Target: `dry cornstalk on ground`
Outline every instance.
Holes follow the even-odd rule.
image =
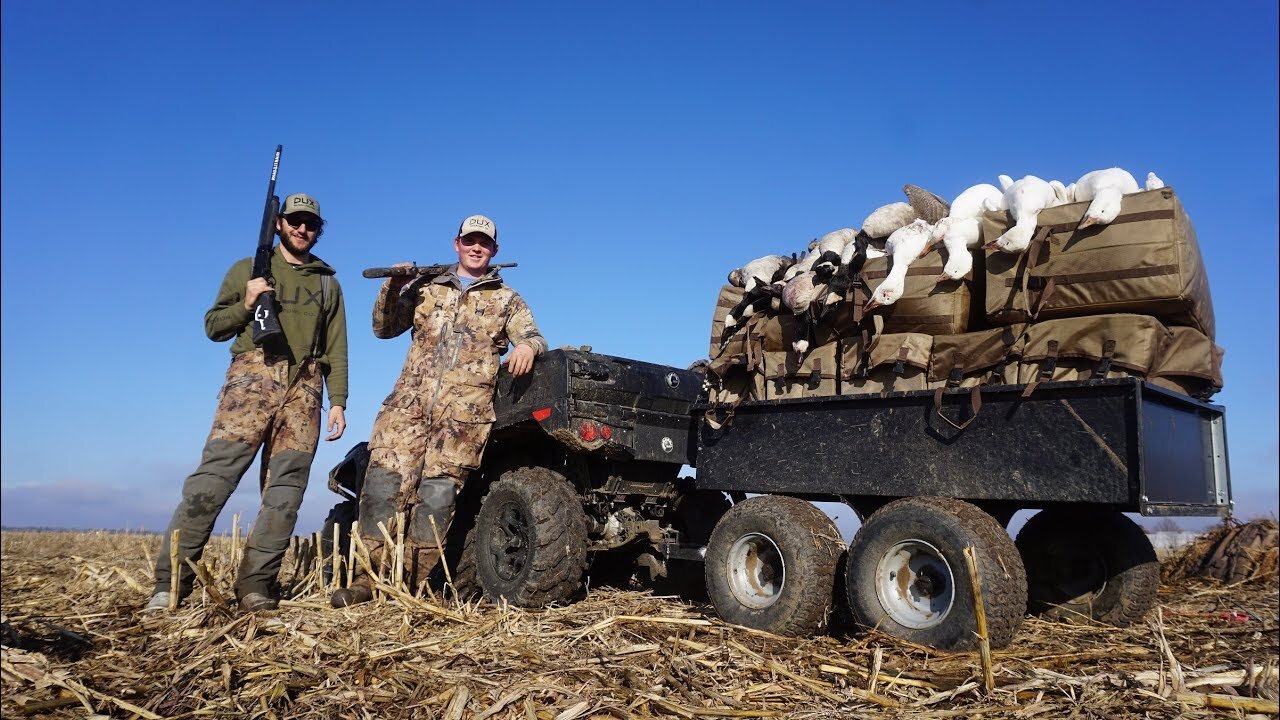
[[[1242,523],[1229,519],[1203,535],[1171,557],[1163,566],[1165,582],[1175,582],[1190,578],[1207,578],[1229,583],[1239,583],[1259,579],[1274,578],[1280,574],[1280,525],[1273,519],[1264,518]]]
[[[793,640],[724,624],[705,606],[637,591],[598,589],[571,606],[537,611],[424,598],[385,586],[382,600],[342,610],[329,609],[319,562],[303,543],[286,560],[285,579],[299,591],[276,612],[245,614],[231,606],[232,541],[215,537],[202,563],[210,584],[175,613],[138,614],[151,589],[150,569],[160,537],[134,534],[4,532],[0,537],[4,631],[2,712],[4,717],[452,718],[569,720],[573,718],[860,718],[1275,717],[1279,602],[1275,577],[1238,584],[1187,583],[1162,587],[1159,607],[1146,625],[1126,629],[1060,624],[1029,618],[1012,646],[992,652],[995,690],[984,692],[978,653],[940,653],[873,634]]]

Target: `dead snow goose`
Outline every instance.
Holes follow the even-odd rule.
[[[729,283],[735,286],[743,288],[746,293],[752,293],[760,283],[768,284],[780,278],[784,271],[796,261],[793,256],[769,255],[751,261],[745,265],[730,272],[728,278]]]
[[[1123,195],[1139,191],[1139,186],[1131,174],[1120,168],[1115,167],[1106,169],[1091,171],[1083,176],[1075,183],[1074,200],[1078,202],[1091,201],[1078,227],[1082,229],[1095,225],[1106,225],[1111,223],[1121,211]]]
[[[1145,184],[1145,190],[1151,190],[1160,189],[1165,187],[1165,182],[1153,172],[1148,172]]]
[[[1003,197],[1007,208],[1013,217],[1015,224],[999,237],[985,245],[985,249],[996,249],[1004,252],[1019,253],[1026,250],[1034,233],[1039,211],[1047,207],[1052,207],[1062,204],[1054,190],[1046,181],[1035,176],[1027,175],[1011,184],[1004,192]]]
[[[886,250],[892,257],[892,266],[886,277],[872,294],[871,298],[864,307],[864,311],[868,312],[882,306],[892,305],[899,300],[905,289],[905,279],[911,263],[918,259],[928,244],[932,234],[933,226],[923,220],[917,219],[910,224],[895,231],[886,242]]]
[[[987,209],[1004,210],[1004,194],[993,185],[983,183],[967,188],[951,202],[950,214],[935,225],[927,249],[941,242],[947,250],[947,260],[939,280],[956,280],[969,273],[972,268],[972,257],[969,251],[980,247],[981,231],[981,215]]]
[[[887,237],[897,230],[909,224],[918,218],[917,211],[907,202],[896,202],[879,207],[866,217],[862,225],[862,230],[873,239],[882,239]]]

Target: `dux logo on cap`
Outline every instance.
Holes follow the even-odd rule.
[[[468,221],[468,226],[483,230],[488,230],[491,226],[490,222],[481,218],[470,218]]]

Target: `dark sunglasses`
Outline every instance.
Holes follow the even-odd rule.
[[[480,237],[473,235],[468,235],[459,239],[463,246],[471,246],[476,244],[480,244],[485,247],[490,249],[496,246],[496,242],[487,237]]]
[[[323,220],[310,213],[303,213],[292,213],[284,216],[287,223],[293,227],[298,228],[305,226],[313,230],[319,230],[323,224]]]

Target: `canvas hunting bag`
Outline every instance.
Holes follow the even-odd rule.
[[[980,289],[983,271],[982,253],[975,253],[974,270],[959,280],[938,280],[945,265],[945,256],[940,250],[941,246],[936,246],[911,264],[906,276],[904,294],[895,304],[875,309],[872,314],[883,318],[885,331],[891,333],[923,333],[932,335],[963,333],[969,328],[971,308],[982,309]],[[858,288],[853,301],[865,304],[870,294],[885,280],[892,265],[892,258],[887,256],[867,260],[861,272],[867,289]],[[978,304],[973,306],[975,293],[979,297]]]
[[[832,396],[837,394],[838,361],[839,345],[835,341],[811,349],[801,358],[793,349],[763,352],[763,375],[764,397],[771,400],[795,398]]]
[[[1023,353],[1025,324],[1007,326],[960,334],[934,336],[928,375],[930,387],[965,388],[986,385],[1017,384],[1020,359]]]
[[[852,395],[928,389],[928,369],[933,337],[923,333],[884,333],[875,335],[868,340],[855,336],[841,340],[840,395]]]
[[[1090,314],[1133,313],[1153,315],[1166,324],[1193,327],[1212,339],[1214,335],[1214,315],[1207,276],[1191,221],[1171,187],[1125,195],[1120,215],[1109,225],[1076,229],[1088,207],[1087,201],[1041,210],[1035,238],[1025,253],[1013,254],[992,250],[987,253],[985,303],[987,320],[993,324],[1008,324]],[[987,212],[983,220],[983,236],[989,240],[1000,236],[1012,223],[1007,212]]]
[[[1026,330],[1023,353],[1018,372],[1018,382],[1027,384],[1023,396],[1029,395],[1038,383],[1046,381],[1068,381],[1113,378],[1131,376],[1146,378],[1170,341],[1170,332],[1151,315],[1111,314],[1057,319],[1032,324]]]
[[[1199,399],[1206,400],[1223,388],[1222,362],[1225,351],[1202,333],[1192,328],[1175,326],[1169,328],[1170,340],[1149,374],[1148,381],[1154,384]]]
[[[740,303],[744,296],[744,289],[727,284],[720,289],[714,310],[711,328],[708,357],[713,360],[724,354],[742,354],[746,352],[745,343],[746,337],[741,326],[728,339],[724,335],[724,323],[729,312]]]

